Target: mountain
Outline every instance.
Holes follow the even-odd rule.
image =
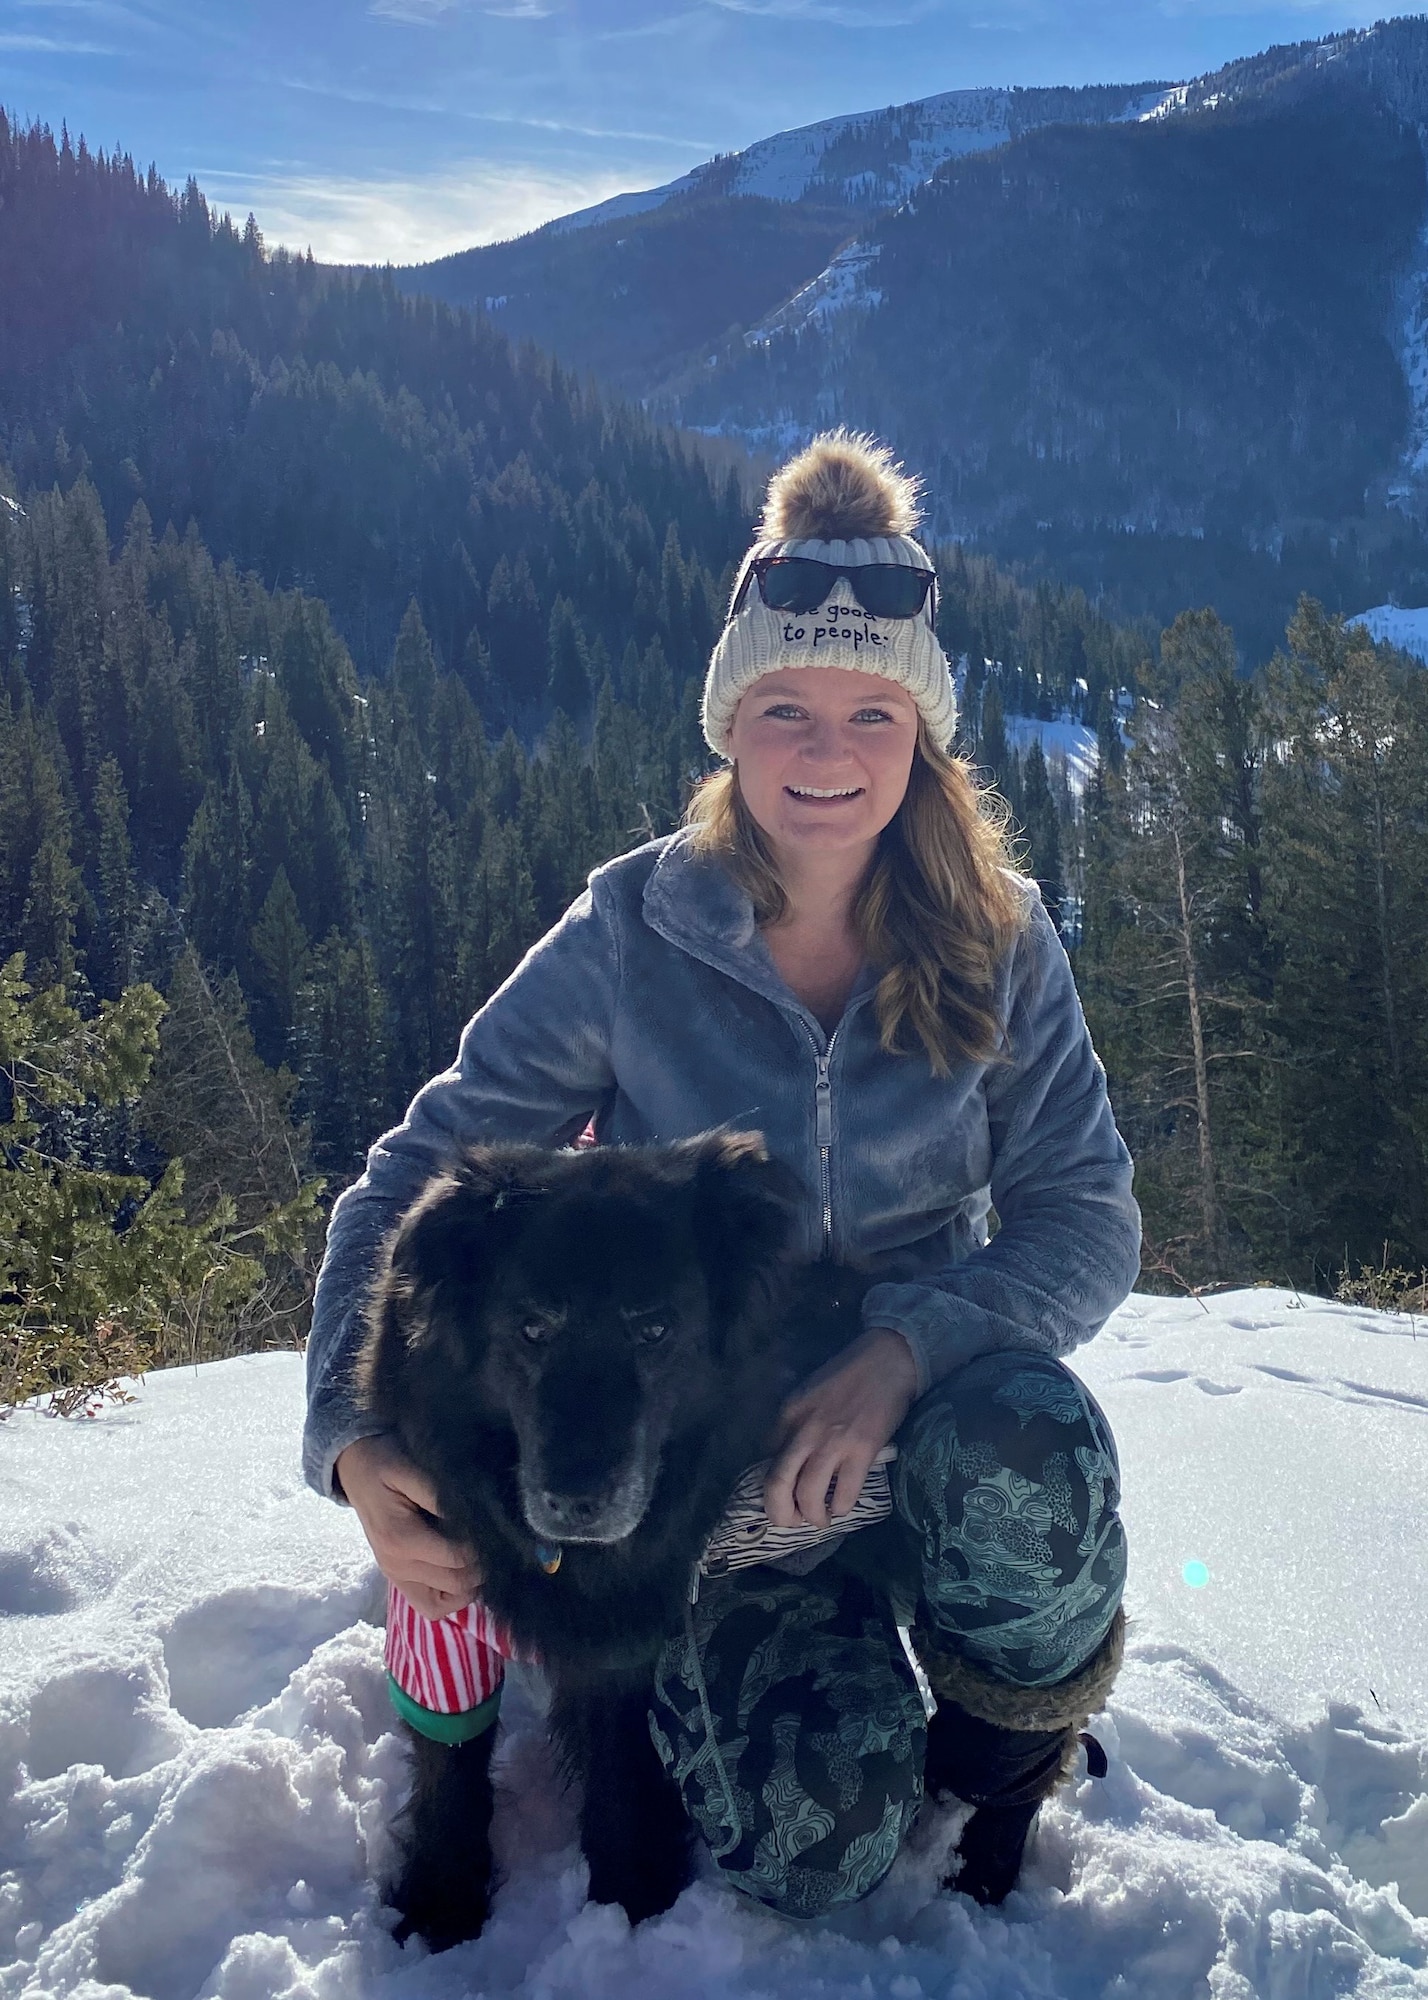
[[[399,275],[399,283],[481,298],[498,323],[537,333],[557,352],[640,394],[654,414],[776,454],[833,420],[887,435],[927,480],[933,527],[1042,574],[1110,593],[1120,613],[1168,619],[1184,602],[1214,602],[1253,657],[1271,650],[1301,590],[1348,612],[1375,601],[1428,599],[1428,177],[1428,19],[1412,18],[1267,52],[1187,83],[1062,93],[970,92],[781,135],[652,194],[623,198],[514,242]]]
[[[747,539],[742,494],[637,411],[595,392],[545,356],[517,350],[487,321],[398,293],[385,276],[337,274],[281,252],[267,256],[259,233],[211,213],[197,184],[171,191],[154,172],[0,118],[0,465],[15,496],[89,475],[116,534],[141,499],[157,529],[194,527],[214,557],[256,572],[269,588],[300,587],[325,600],[361,669],[385,667],[407,604],[414,596],[445,664],[489,663],[497,696],[490,719],[515,719],[545,699],[547,631],[558,602],[573,602],[610,659],[660,636],[678,678],[701,670],[717,623],[723,572]],[[671,539],[693,566],[678,631],[661,623]]]
[[[509,243],[475,249],[393,274],[403,289],[486,310],[506,333],[529,338],[624,389],[643,395],[703,359],[736,328],[756,326],[822,272],[843,245],[903,202],[949,161],[1001,146],[1020,134],[1059,122],[1096,123],[1142,116],[1164,101],[1164,87],[1150,84],[1071,90],[962,90],[886,110],[836,118],[773,136],[739,153],[718,157],[664,188],[612,198]]]

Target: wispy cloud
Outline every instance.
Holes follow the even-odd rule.
[[[418,25],[434,25],[463,10],[463,0],[369,0],[368,12],[376,17]],[[517,19],[545,19],[557,10],[545,0],[469,0],[475,11],[498,18]]]
[[[521,234],[554,218],[602,201],[631,187],[630,174],[594,171],[578,175],[473,161],[430,176],[368,180],[297,173],[244,176],[201,170],[197,178],[219,204],[241,216],[252,209],[269,244],[311,251],[321,262],[412,264]]]
[[[712,0],[712,4],[724,12],[777,21],[806,22],[851,28],[894,27],[910,25],[938,10],[941,0],[914,0],[899,7],[868,0],[868,4],[847,4],[847,0]]]
[[[1156,12],[1163,18],[1182,21],[1200,18],[1220,20],[1244,17],[1248,20],[1264,15],[1318,17],[1326,24],[1321,32],[1329,32],[1358,25],[1370,25],[1383,16],[1382,0],[1157,0]]]
[[[32,53],[67,56],[113,55],[112,48],[90,43],[24,33],[0,33],[0,52],[13,53]]]
[[[433,25],[456,10],[457,0],[371,0],[367,11],[375,17],[423,25]]]
[[[718,149],[716,142],[690,136],[631,128],[605,126],[506,111],[493,111],[427,97],[369,90],[286,76],[273,80],[281,87],[295,92],[427,118],[448,119],[547,134],[560,138],[636,144],[696,153],[701,158]]]

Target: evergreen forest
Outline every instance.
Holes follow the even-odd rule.
[[[7,1171],[0,1175],[0,1403],[43,1390],[68,1406],[135,1366],[301,1338],[326,1206],[423,1079],[450,1062],[462,1024],[607,857],[672,828],[707,761],[698,725],[698,688],[751,512],[743,489],[633,412],[467,315],[276,254],[184,192],[42,131],[0,128],[0,1057]],[[1150,1281],[1183,1286],[1257,1278],[1328,1288],[1365,1268],[1428,1266],[1423,1148],[1428,1135],[1428,798],[1428,683],[1419,669],[1305,599],[1271,663],[1247,678],[1215,613],[1189,609],[1165,631],[1114,622],[1079,590],[1019,584],[986,557],[942,550],[942,639],[959,663],[965,748],[1012,803],[1025,858],[1065,936],[1139,1174]],[[1100,743],[1099,769],[1083,795],[1010,722],[1078,719]]]

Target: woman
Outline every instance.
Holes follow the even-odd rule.
[[[427,1085],[334,1211],[309,1346],[308,1478],[355,1506],[380,1566],[422,1617],[472,1632],[480,1553],[453,1548],[429,1524],[433,1495],[385,1438],[364,1436],[349,1386],[362,1298],[386,1232],[426,1178],[464,1144],[495,1139],[567,1144],[592,1116],[601,1142],[670,1141],[721,1123],[758,1131],[804,1182],[800,1249],[871,1273],[860,1337],[790,1402],[764,1501],[774,1523],[824,1526],[850,1510],[877,1453],[895,1439],[893,1520],[777,1567],[759,1565],[704,1584],[687,1634],[660,1661],[651,1730],[698,1826],[730,1881],[789,1915],[818,1915],[863,1896],[888,1869],[927,1789],[974,1803],[954,1884],[988,1903],[1010,1890],[1038,1804],[1069,1767],[1080,1722],[1102,1705],[1119,1661],[1124,1560],[1114,1447],[1102,1413],[1057,1357],[1091,1336],[1133,1285],[1140,1232],[1130,1174],[1062,949],[1032,885],[1017,876],[952,744],[955,693],[934,629],[935,578],[916,540],[915,487],[872,442],[837,433],[817,440],[778,474],[705,682],[705,732],[731,766],[705,783],[681,832],[611,862],[466,1028],[456,1066]],[[928,1726],[897,1623],[910,1623],[939,1708]]]

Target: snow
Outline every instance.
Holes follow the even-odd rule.
[[[891,110],[838,117],[768,138],[743,152],[731,192],[784,201],[799,201],[820,179],[824,155],[835,143],[852,134],[881,141],[886,163],[875,173],[825,180],[826,192],[834,198],[877,200],[894,206],[949,159],[1003,144],[1009,135],[1010,91],[996,88],[952,91]],[[897,159],[898,141],[905,143],[906,159]]]
[[[1139,97],[1111,122],[1118,123],[1139,123],[1159,121],[1185,108],[1190,85],[1186,84],[1148,92]]]
[[[646,213],[709,183],[731,196],[755,196],[790,204],[815,194],[821,199],[864,207],[895,208],[950,160],[1000,146],[1016,131],[1068,115],[1065,103],[1054,103],[1043,119],[1036,116],[1034,91],[1021,93],[1018,105],[1009,89],[994,87],[951,91],[896,107],[841,115],[774,134],[729,157],[710,160],[665,186],[619,195],[546,224],[544,234],[562,234]],[[861,142],[865,163],[844,173],[827,167],[827,155],[844,141]],[[1152,114],[1168,94],[1157,89],[1139,94],[1120,119]]]
[[[817,277],[792,296],[766,323],[744,335],[746,346],[766,346],[776,335],[814,323],[824,324],[853,307],[872,309],[881,303],[882,293],[869,283],[881,253],[881,244],[859,239],[845,248]]]
[[[1387,604],[1372,608],[1346,620],[1346,624],[1363,626],[1377,642],[1387,643],[1428,663],[1428,607],[1408,608]],[[1428,447],[1425,447],[1425,467],[1428,467]]]
[[[1410,409],[1407,437],[1401,453],[1398,471],[1388,490],[1389,501],[1408,510],[1421,492],[1428,469],[1428,225],[1421,230],[1412,254],[1398,282],[1395,308],[1397,349],[1408,392]]]
[[[1428,1993],[1428,1325],[1259,1288],[1200,1301],[1132,1298],[1073,1364],[1107,1409],[1120,1445],[1131,1556],[1129,1661],[1098,1731],[1111,1761],[1106,1780],[1074,1784],[1044,1811],[1021,1887],[998,1913],[936,1889],[956,1816],[929,1813],[885,1884],[846,1915],[800,1928],[741,1900],[706,1870],[670,1912],[632,1934],[620,1912],[587,1906],[569,1809],[549,1770],[530,1685],[507,1696],[497,1837],[506,1875],[485,1937],[439,1959],[394,1945],[374,1881],[391,1863],[386,1823],[401,1795],[403,1758],[383,1693],[376,1577],[352,1515],[308,1493],[295,1470],[303,1391],[299,1356],[270,1354],[147,1378],[132,1404],[68,1425],[27,1409],[0,1428],[0,1988],[5,2000],[402,2000],[662,2000],[693,1993],[734,2000],[1375,2000]]]
[[[1033,742],[1039,742],[1048,766],[1063,763],[1072,794],[1079,799],[1093,778],[1099,763],[1099,747],[1095,731],[1066,715],[1052,719],[1007,715],[1004,719],[1004,730],[1008,746],[1024,757]]]
[[[606,222],[640,215],[661,206],[671,198],[692,188],[706,169],[699,168],[671,183],[654,189],[618,195],[598,204],[556,219],[544,226],[546,234],[565,234]]]

